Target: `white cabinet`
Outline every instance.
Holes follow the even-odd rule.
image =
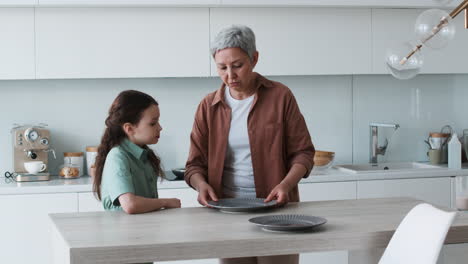
[[[215,5],[220,3],[220,0],[199,0],[195,1],[191,0],[111,0],[113,1],[107,0],[38,0],[41,7],[42,6],[178,6],[176,5],[185,6],[200,6]]]
[[[93,192],[84,192],[82,193],[78,193],[78,212],[85,212],[100,211],[104,211],[101,201],[97,200],[97,198],[95,197]]]
[[[198,192],[191,188],[186,187],[188,188],[165,189],[158,189],[158,192],[159,198],[177,198],[181,200],[181,206],[184,207],[201,207],[197,200],[198,194]]]
[[[259,61],[255,70],[264,75],[307,75],[330,74],[362,74],[371,72],[371,9],[317,8],[211,8],[210,13],[210,36],[212,40],[221,29],[232,24],[243,24],[251,27],[256,35],[256,42],[259,53]],[[216,76],[215,63],[211,63],[211,75]]]
[[[198,193],[194,190],[190,188],[183,188],[165,189],[161,188],[157,190],[160,198],[177,198],[181,200],[182,207],[197,207],[201,206],[197,201]],[[92,192],[84,192],[82,193],[78,193],[78,208],[79,212],[104,211],[101,201],[97,200]]]
[[[34,8],[0,8],[0,79],[35,79],[34,42]]]
[[[450,207],[452,198],[451,197],[451,181],[450,177],[444,177],[442,178],[429,178],[407,179],[384,180],[362,181],[357,181],[357,199],[367,198],[400,197],[412,197],[441,206]]]
[[[356,181],[350,181],[348,182],[338,182],[316,183],[303,183],[299,184],[299,188],[300,198],[301,201],[316,201],[337,200],[341,200],[356,199]]]
[[[38,0],[0,0],[0,7],[4,6],[9,7],[15,7],[28,6],[32,6],[38,4]]]
[[[50,238],[51,223],[48,214],[54,213],[77,212],[77,193],[64,193],[62,194],[44,194],[22,195],[0,195],[0,206],[2,223],[0,226],[0,246],[1,250],[0,259],[0,263],[27,263],[48,264],[52,262],[52,248]]]
[[[207,49],[209,36],[208,23],[209,23],[208,8],[37,8],[36,13],[36,33],[37,79],[56,78],[116,78],[139,77],[176,77],[209,76],[209,57]]]
[[[372,40],[373,46],[372,50],[373,66],[373,73],[388,73],[384,62],[387,49],[395,46],[406,41],[415,40],[416,36],[414,32],[416,18],[425,10],[421,9],[372,9]],[[468,35],[464,26],[463,12],[454,21],[457,31],[453,40],[444,49],[438,50],[433,50],[429,48],[423,47],[422,52],[424,56],[424,64],[421,73],[468,73],[468,68],[466,64],[466,48],[468,45]]]
[[[314,201],[339,200],[356,199],[356,181],[350,181],[348,182],[340,182],[318,183],[305,183],[299,184],[300,197],[301,201]],[[306,253],[300,254],[300,264],[317,263],[342,264],[348,264],[348,251],[332,251],[330,252],[326,252]]]

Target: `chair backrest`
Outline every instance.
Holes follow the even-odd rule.
[[[404,263],[419,264],[436,264],[441,249],[448,231],[457,212],[446,212],[436,208],[429,204],[422,203],[416,206],[407,214],[398,227],[390,241],[378,264],[400,264]]]

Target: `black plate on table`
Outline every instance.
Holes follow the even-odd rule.
[[[315,216],[304,215],[288,214],[282,215],[271,215],[256,217],[249,219],[249,221],[259,226],[263,229],[267,231],[302,231],[309,230],[324,224],[328,221],[324,218]]]
[[[250,212],[262,210],[266,209],[271,208],[277,205],[277,201],[273,200],[267,203],[265,203],[263,198],[227,198],[223,199],[219,199],[218,201],[209,201],[208,204],[212,207],[218,209],[223,212]]]

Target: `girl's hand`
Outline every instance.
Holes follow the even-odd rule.
[[[209,200],[218,201],[218,199],[214,191],[214,190],[209,184],[205,182],[201,182],[198,186],[197,190],[199,193],[198,197],[198,201],[201,205],[205,206],[209,206],[208,203]]]
[[[175,198],[172,198],[168,199],[164,199],[166,200],[165,202],[165,206],[163,207],[168,208],[179,208],[181,207],[181,203],[179,199]]]
[[[284,205],[288,203],[289,201],[289,195],[290,187],[283,183],[280,183],[273,189],[264,201],[266,203],[276,199],[278,205]]]

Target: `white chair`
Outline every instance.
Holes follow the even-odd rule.
[[[447,233],[457,212],[447,212],[436,208],[431,205],[423,203],[416,206],[406,215],[396,230],[378,264],[402,264],[406,263],[417,264],[435,264],[438,258]]]

